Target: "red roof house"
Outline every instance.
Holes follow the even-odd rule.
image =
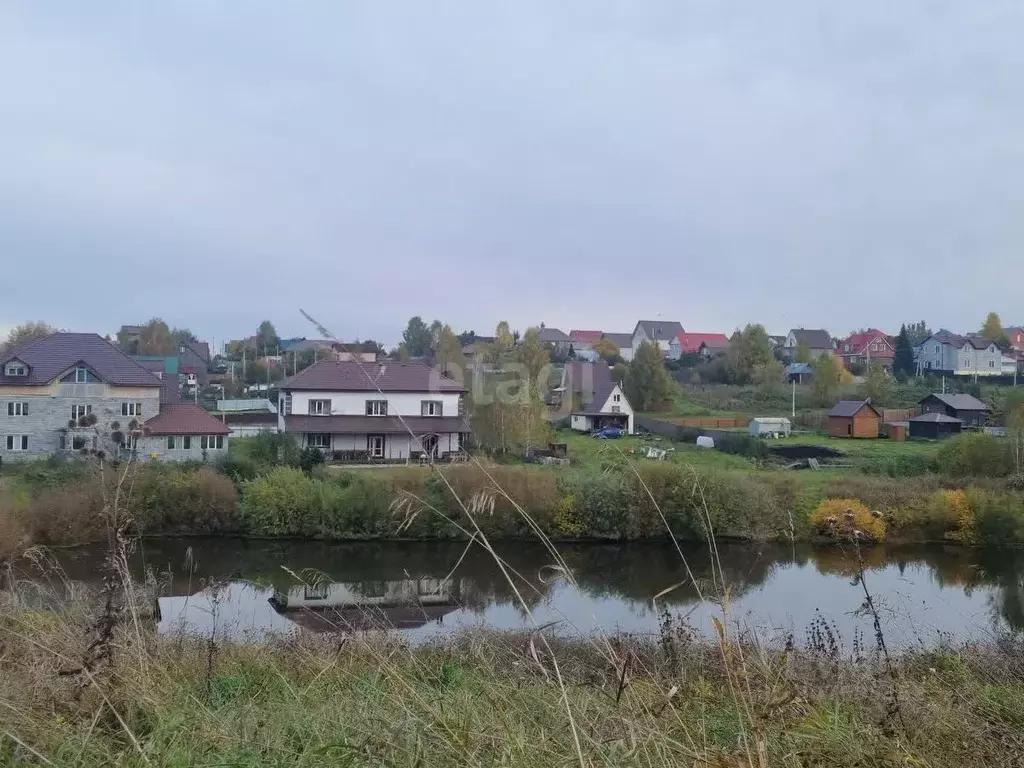
[[[677,334],[670,342],[668,355],[669,359],[679,359],[682,355],[698,353],[707,358],[726,352],[729,345],[729,338],[723,333],[695,333],[686,331]]]
[[[582,343],[592,345],[601,340],[604,332],[597,330],[571,330],[569,334],[570,341],[574,344]]]
[[[852,364],[863,364],[869,361],[876,361],[887,367],[891,367],[895,354],[895,343],[892,338],[880,330],[872,328],[854,333],[840,342],[838,352],[848,366]]]

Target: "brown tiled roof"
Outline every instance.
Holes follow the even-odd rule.
[[[466,389],[455,381],[442,375],[439,371],[422,363],[387,361],[375,363],[351,361],[320,361],[281,383],[279,389],[286,390],[346,391],[369,392],[381,391],[402,392],[462,392]]]
[[[452,416],[433,417],[411,416],[403,417],[401,421],[395,416],[367,416],[335,415],[331,416],[287,415],[285,419],[285,428],[287,432],[371,434],[408,434],[409,430],[418,435],[436,433],[468,433],[470,428],[462,417]]]
[[[90,369],[103,381],[113,385],[130,386],[160,387],[161,382],[155,375],[113,344],[94,333],[76,333],[58,332],[31,341],[0,356],[0,384],[27,385],[43,386],[80,364]],[[5,377],[6,363],[15,359],[19,360],[29,367],[28,377]]]
[[[150,435],[228,435],[230,430],[219,420],[196,404],[191,403],[162,404],[160,414],[145,422],[144,427]]]

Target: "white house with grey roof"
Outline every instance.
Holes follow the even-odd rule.
[[[790,361],[794,361],[798,347],[805,346],[809,351],[810,360],[814,360],[823,355],[833,353],[834,347],[831,335],[826,329],[808,329],[799,328],[789,330],[784,347],[786,355]]]
[[[463,396],[466,390],[461,384],[423,363],[387,361],[372,364],[354,361],[321,361],[279,384],[278,430],[292,436],[300,446],[318,448],[340,462],[375,462],[446,459],[459,454],[471,430],[464,414]]]
[[[946,332],[941,332],[932,335],[916,348],[915,353],[919,371],[923,373],[939,373],[957,376],[997,376],[1005,374],[1004,355],[995,342],[979,337],[968,337]],[[1008,374],[1012,375],[1016,363],[1011,361]]]
[[[569,403],[570,426],[574,431],[588,432],[610,426],[622,427],[630,434],[634,434],[634,412],[620,386],[613,380],[608,364],[603,361],[593,362],[574,362],[567,364],[563,372],[561,387],[563,402]]]
[[[646,341],[656,343],[666,356],[669,351],[671,342],[678,334],[685,333],[681,323],[673,321],[649,320],[639,320],[636,325],[632,334],[632,349],[634,355],[641,344]]]

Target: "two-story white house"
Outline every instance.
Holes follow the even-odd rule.
[[[947,333],[937,333],[929,337],[915,350],[919,369],[923,373],[933,372],[961,376],[998,376],[1004,374],[1004,357],[1000,349],[993,341],[979,337],[968,337]]]
[[[353,361],[320,361],[280,384],[278,409],[279,431],[293,436],[299,445],[318,448],[342,461],[400,461],[418,458],[439,459],[459,453],[470,430],[463,412],[464,386],[424,363],[388,361],[365,363]]]
[[[684,331],[681,323],[673,321],[647,320],[639,320],[636,325],[632,334],[632,348],[634,355],[644,341],[649,341],[657,344],[665,356],[669,354],[671,341]]]

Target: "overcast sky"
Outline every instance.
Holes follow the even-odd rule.
[[[412,313],[487,334],[498,321],[627,332],[639,317],[679,320],[689,331],[727,331],[752,320],[779,334],[794,326],[829,328],[836,335],[867,324],[894,331],[904,319],[973,331],[990,309],[1019,324],[1024,258],[1024,3],[1014,0],[980,2],[588,0],[491,2],[171,1],[155,3],[12,0],[0,5],[0,255],[3,268],[0,326],[37,318],[68,329],[108,331],[158,315],[207,339],[245,335],[267,316],[283,335],[317,335],[298,313],[304,308],[345,339],[374,337],[393,344]]]

